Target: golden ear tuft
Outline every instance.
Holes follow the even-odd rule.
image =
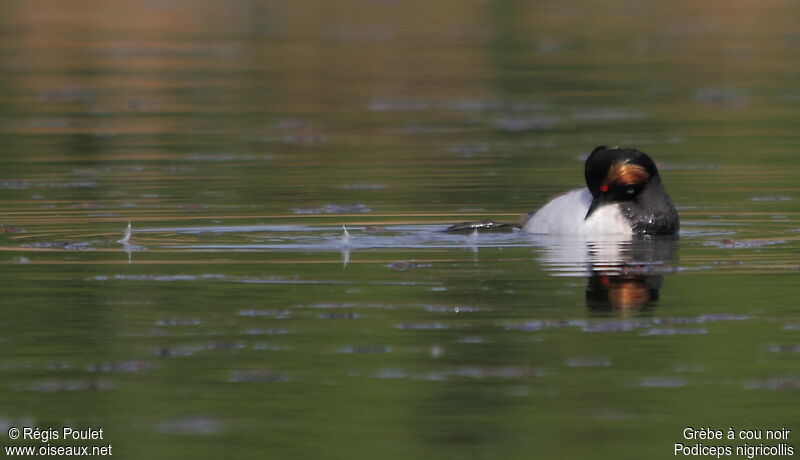
[[[611,167],[606,177],[605,183],[610,184],[626,186],[645,183],[650,180],[650,175],[643,166],[631,163],[627,160],[623,162],[615,162]]]

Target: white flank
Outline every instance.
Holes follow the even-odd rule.
[[[632,230],[630,225],[621,214],[618,206],[613,204],[600,207],[593,212],[589,219],[584,219],[592,202],[592,196],[587,187],[583,187],[559,196],[548,203],[526,221],[523,227],[524,232],[539,234],[570,235],[588,237],[599,235],[632,235]]]

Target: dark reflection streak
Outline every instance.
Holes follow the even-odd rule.
[[[639,310],[643,311],[656,305],[659,295],[659,290],[663,281],[662,276],[626,275],[611,277],[594,272],[588,279],[586,290],[586,304],[588,309],[594,312],[605,312]]]
[[[594,312],[644,310],[655,306],[658,302],[664,275],[673,272],[677,262],[677,237],[664,237],[630,241],[626,249],[619,251],[625,255],[616,267],[617,276],[608,276],[607,269],[597,271],[598,262],[593,262],[592,275],[587,282],[586,295],[587,308]]]
[[[664,276],[674,272],[677,261],[677,238],[668,236],[628,240],[596,242],[585,241],[541,240],[536,243],[544,246],[543,262],[552,269],[571,269],[575,272],[587,272],[586,305],[589,310],[595,312],[617,312],[644,311],[657,305]]]

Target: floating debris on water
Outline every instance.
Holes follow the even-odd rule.
[[[704,87],[696,90],[693,95],[694,100],[701,103],[706,103],[735,108],[741,108],[747,105],[749,101],[749,96],[744,92],[735,88],[715,87]]]
[[[707,328],[653,328],[642,331],[639,335],[644,336],[655,336],[678,335],[702,335],[707,333]]]
[[[597,358],[583,358],[578,357],[566,359],[565,365],[569,367],[606,367],[611,366],[612,362],[610,358],[605,357]]]
[[[29,188],[30,183],[26,181],[0,181],[0,188],[17,190],[21,190]]]
[[[495,367],[465,366],[456,368],[452,371],[453,375],[478,379],[489,378],[493,377],[498,378],[510,379],[530,377],[541,377],[544,373],[536,368],[528,366],[517,367],[513,366]]]
[[[508,379],[535,378],[545,375],[540,369],[528,366],[511,366],[493,367],[471,366],[460,366],[446,369],[411,373],[404,370],[392,369],[384,369],[386,377],[379,377],[376,375],[377,378],[404,378],[408,377],[419,380],[444,381],[453,378],[460,378],[483,379],[489,378]]]
[[[107,380],[81,379],[83,380],[45,380],[32,384],[26,388],[29,391],[49,393],[83,391],[107,391],[112,389],[116,386],[111,382]],[[14,389],[20,391],[19,387]]]
[[[490,149],[488,144],[484,143],[477,144],[457,145],[448,148],[447,150],[458,155],[463,158],[473,158],[479,154],[489,152]]]
[[[320,207],[296,207],[291,209],[294,214],[307,214],[311,215],[318,214],[350,214],[369,213],[373,211],[367,206],[363,204],[344,205],[332,204],[328,204]]]
[[[705,315],[701,315],[696,317],[671,317],[653,318],[653,325],[673,325],[698,324],[708,322],[714,322],[734,320],[743,320],[750,319],[750,317],[745,315],[721,314],[709,314]]]
[[[671,388],[682,387],[686,385],[687,383],[686,379],[682,377],[666,377],[644,377],[640,379],[638,385],[642,387],[652,387]]]
[[[672,368],[676,372],[704,372],[706,369],[703,364],[677,364]]]
[[[486,341],[483,337],[479,336],[467,336],[463,337],[460,337],[457,341],[460,343],[467,343],[472,344],[483,343]]]
[[[650,320],[641,319],[633,320],[616,320],[594,321],[577,319],[567,320],[529,320],[521,323],[501,324],[508,330],[515,330],[527,332],[535,332],[552,328],[578,327],[584,332],[625,332],[642,329],[641,335],[659,335],[704,334],[708,331],[704,328],[682,328],[660,327],[666,325],[700,324],[709,322],[732,321],[751,319],[748,315],[725,314],[708,314],[695,317],[672,317],[654,318]]]
[[[405,330],[439,330],[448,329],[451,327],[444,323],[435,322],[433,323],[401,323],[394,326],[396,329]]]
[[[565,327],[571,325],[568,322],[559,320],[531,320],[520,323],[505,325],[506,330],[516,330],[528,332],[534,332],[543,330],[548,328],[559,327]],[[587,323],[583,322],[579,326],[583,326]]]
[[[209,349],[206,345],[180,345],[178,346],[168,346],[160,347],[154,350],[153,354],[161,358],[171,358],[191,356],[198,352]]]
[[[144,361],[130,360],[132,361],[126,361],[111,363],[90,364],[85,367],[86,371],[91,373],[106,372],[139,372],[151,370],[156,368],[155,364]]]
[[[363,345],[359,346],[351,345],[347,345],[349,346],[344,346],[337,349],[337,353],[348,354],[381,354],[393,352],[393,348],[391,346],[375,345]]]
[[[219,162],[242,161],[270,161],[274,160],[274,156],[270,155],[240,154],[218,153],[195,153],[197,154],[192,154],[187,157],[187,161],[206,162]]]
[[[239,311],[239,316],[252,317],[261,317],[261,316],[274,318],[275,319],[284,319],[290,315],[290,311],[286,309],[274,310],[267,310],[249,309]]]
[[[724,249],[751,249],[774,245],[784,244],[788,242],[782,239],[774,240],[744,240],[738,241],[731,239],[725,239],[720,241],[708,241],[703,244],[707,246],[712,246]]]
[[[387,268],[398,271],[406,271],[411,269],[424,268],[430,268],[432,265],[428,263],[421,263],[410,261],[398,261],[386,265]]]
[[[399,369],[385,368],[387,369],[381,369],[377,371],[374,377],[380,379],[399,379],[405,378],[409,375],[405,370]]]
[[[85,251],[91,249],[90,245],[84,242],[68,241],[60,241],[58,242],[41,242],[19,245],[22,247],[27,247],[41,249],[52,249],[68,251]]]
[[[338,312],[334,313],[324,313],[317,315],[317,318],[324,319],[356,319],[360,317],[360,315],[356,313],[342,312]]]
[[[735,314],[717,313],[710,314],[704,314],[697,317],[698,322],[707,322],[730,321],[737,321],[748,320],[752,318],[748,315]]]
[[[430,356],[435,359],[441,358],[445,353],[445,348],[439,345],[434,345],[430,347],[429,352]]]
[[[169,420],[164,421],[157,423],[155,429],[158,433],[167,434],[190,434],[211,435],[219,433],[222,427],[222,423],[219,420],[207,417],[200,416]]]
[[[245,370],[236,370],[232,371],[228,380],[229,382],[236,383],[273,383],[286,382],[290,380],[287,374],[286,374],[269,369],[249,369]]]
[[[353,303],[338,303],[332,302],[330,303],[321,303],[308,305],[304,305],[303,308],[324,309],[333,309],[350,308],[354,308],[359,306],[359,304]]]
[[[239,350],[246,349],[247,345],[243,342],[239,341],[216,341],[210,342],[206,345],[206,350],[218,351]]]
[[[580,329],[584,332],[601,333],[624,332],[631,331],[645,326],[647,325],[637,321],[603,321],[605,322],[592,323],[585,325]]]
[[[744,389],[757,389],[783,391],[796,391],[800,390],[800,378],[792,375],[788,375],[784,376],[779,376],[765,379],[748,381],[744,385]]]
[[[96,188],[100,185],[96,182],[92,181],[73,181],[69,182],[47,183],[38,184],[43,187],[47,187],[57,189],[64,189],[85,188],[89,188],[91,189]]]
[[[54,363],[47,364],[44,369],[57,371],[60,370],[64,370],[72,368],[72,367],[69,363],[65,362],[52,362]]]
[[[246,343],[237,341],[232,342],[228,341],[223,341],[219,342],[211,342],[200,344],[172,345],[159,347],[154,350],[153,354],[161,358],[171,358],[191,356],[202,351],[219,351],[240,350],[248,348]]]
[[[759,202],[783,202],[792,201],[793,198],[786,196],[758,196],[750,198],[750,201]]]
[[[242,331],[242,334],[249,335],[285,335],[290,333],[287,329],[277,328],[270,328],[268,329],[258,328],[245,329],[247,330]]]
[[[225,281],[234,283],[253,284],[296,284],[300,285],[339,284],[351,284],[347,282],[330,280],[305,280],[293,278],[272,277],[256,278],[249,278],[229,277],[225,275],[210,274],[198,275],[123,275],[120,274],[111,276],[99,275],[88,279],[95,281],[108,281],[112,280],[139,281],[174,282],[205,281]],[[387,284],[399,284],[397,283],[384,283]]]
[[[286,345],[273,344],[265,343],[253,343],[251,347],[252,350],[263,351],[282,351],[291,350],[292,348]]]
[[[156,320],[154,324],[157,326],[162,327],[187,326],[196,326],[204,323],[200,319],[188,319],[174,318],[172,319],[162,319]]]
[[[793,344],[791,345],[771,345],[766,347],[766,351],[778,353],[800,353],[800,345]]]
[[[428,305],[424,305],[423,308],[427,311],[431,312],[444,313],[466,313],[475,312],[483,310],[483,309],[477,307],[461,305],[457,306],[450,306]]]
[[[111,277],[105,276],[99,276],[92,278],[97,281],[118,280],[137,281],[155,281],[162,282],[185,281],[226,280],[226,275],[208,274],[204,274],[202,275],[115,275]]]
[[[0,226],[0,233],[5,234],[9,234],[24,233],[25,231],[24,229],[16,228],[18,227],[6,226]]]

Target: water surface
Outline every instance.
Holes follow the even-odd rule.
[[[749,5],[615,2],[384,1],[300,2],[159,0],[145,2],[5,1],[0,8],[0,253],[3,288],[0,328],[0,426],[101,426],[116,455],[128,458],[242,457],[323,458],[657,458],[671,456],[685,426],[752,429],[797,428],[800,235],[798,169],[797,4],[785,1]],[[514,233],[457,235],[440,232],[451,223],[492,218],[512,222],[557,194],[581,185],[584,155],[600,144],[638,147],[654,156],[683,221],[679,240],[587,242]],[[130,240],[120,243],[129,220],[133,229]]]

